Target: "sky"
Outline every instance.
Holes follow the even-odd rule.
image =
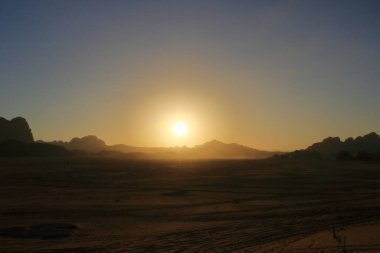
[[[303,148],[328,136],[348,137],[366,134],[373,131],[380,132],[380,0],[298,0],[292,1],[254,0],[152,0],[108,1],[84,0],[46,0],[8,1],[0,0],[0,116],[10,119],[19,116],[25,117],[31,126],[35,139],[62,140],[93,134],[110,144],[123,143],[139,146],[192,146],[214,139],[229,143],[234,142],[261,149],[286,151]],[[189,130],[182,138],[171,134],[171,126],[176,122],[184,122]]]

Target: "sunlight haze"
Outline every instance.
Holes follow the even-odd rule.
[[[379,9],[376,1],[199,1],[2,1],[0,29],[2,36],[0,43],[0,81],[1,85],[0,106],[4,117],[24,116],[28,119],[36,139],[50,140],[63,140],[93,134],[110,144],[124,143],[139,146],[152,146],[195,145],[214,139],[229,143],[234,142],[265,150],[292,150],[303,147],[327,136],[349,137],[380,130],[380,90]],[[172,124],[179,119],[187,123],[188,133],[180,138],[169,133]]]

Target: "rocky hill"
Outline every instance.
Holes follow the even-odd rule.
[[[326,138],[320,142],[313,144],[305,149],[292,152],[283,155],[282,157],[293,158],[316,159],[323,159],[325,158],[332,159],[351,160],[349,159],[366,160],[376,160],[380,159],[380,137],[377,133],[373,132],[372,133],[354,138],[350,137],[343,141],[338,137],[330,137]]]
[[[346,151],[352,155],[356,155],[362,151],[373,153],[380,151],[380,137],[377,133],[373,132],[363,136],[359,136],[355,138],[350,137],[343,141],[341,141],[339,137],[330,137],[325,139],[321,142],[316,143],[308,147],[306,150],[311,151],[315,151],[325,155],[335,155],[342,151]]]
[[[58,141],[51,142],[51,144],[58,145],[63,147],[69,150],[79,150],[87,152],[95,153],[103,151],[107,149],[107,146],[105,142],[97,137],[93,135],[89,135],[81,138],[77,138],[77,137],[72,139],[68,142]]]
[[[30,129],[29,125],[25,119],[21,117],[17,117],[11,120],[8,120],[4,118],[0,117],[0,143],[5,141],[12,140],[27,142],[33,142],[34,140],[31,129]]]
[[[21,117],[17,117],[11,120],[3,119],[5,118],[0,117],[0,157],[56,157],[69,156],[73,154],[61,146],[59,146],[46,143],[38,143],[34,142],[34,139],[29,125],[25,119]]]
[[[276,152],[263,151],[252,148],[238,144],[234,143],[224,143],[217,140],[213,140],[200,145],[198,145],[183,152],[182,152],[185,157],[190,158],[202,158],[206,159],[211,158],[218,159],[222,159],[226,158],[231,159],[250,159],[255,158],[253,159],[267,158],[273,156]]]

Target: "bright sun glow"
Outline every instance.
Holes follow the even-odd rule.
[[[176,136],[181,137],[179,136],[184,136],[187,132],[187,127],[185,123],[181,122],[177,122],[173,124],[172,129],[172,133]]]

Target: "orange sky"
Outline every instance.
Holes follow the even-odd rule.
[[[239,143],[260,149],[285,151],[303,148],[328,136],[356,136],[380,130],[380,84],[380,71],[380,23],[378,1],[297,1],[160,1],[95,1],[4,1],[1,10],[0,35],[0,81],[1,85],[0,100],[1,116],[9,118],[23,116],[29,121],[36,139],[51,140],[69,140],[74,137],[94,134],[109,144],[122,143],[140,146],[196,145],[212,139]],[[177,121],[184,121],[188,126],[188,134],[180,138],[173,136],[170,126]]]

